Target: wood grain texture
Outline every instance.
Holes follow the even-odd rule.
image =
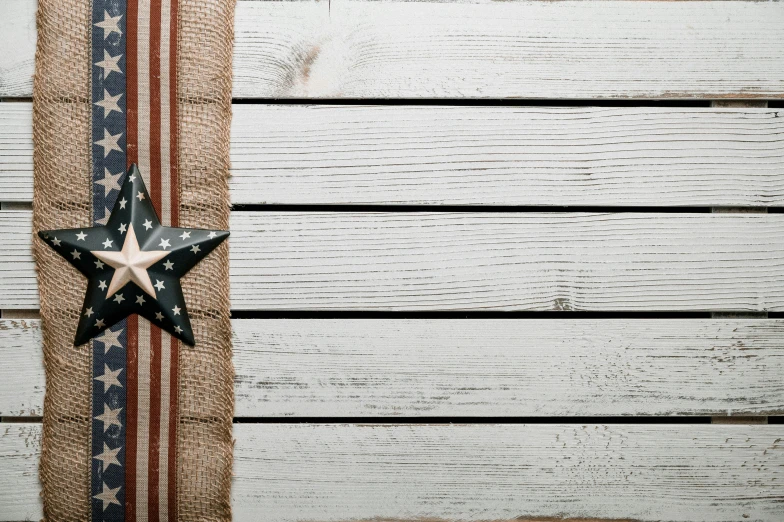
[[[778,36],[784,19],[784,7],[770,2],[591,2],[494,2],[487,0],[452,2],[375,2],[335,0],[330,2],[242,1],[237,6],[235,26],[234,96],[252,98],[572,98],[778,98],[784,96],[784,41]],[[35,0],[5,0],[0,3],[1,36],[0,47],[20,50],[0,56],[0,96],[31,96]]]
[[[784,371],[784,320],[764,319],[741,320],[553,319],[443,319],[233,320],[236,417],[446,417],[654,415],[723,415],[742,416],[784,413],[784,389],[779,380]],[[42,416],[44,389],[40,320],[0,320],[0,416]]]
[[[784,309],[784,214],[593,213],[297,212],[234,212],[231,219],[230,270],[232,308],[238,310],[646,310],[779,311]],[[37,309],[37,288],[30,249],[31,219],[30,211],[0,211],[0,274],[0,309]]]
[[[36,46],[36,33],[35,16],[37,4],[36,0],[1,0],[0,5],[0,59],[0,98],[7,97],[32,97],[32,83]]]
[[[784,454],[781,426],[681,425],[372,425],[234,424],[235,452],[232,500],[234,521],[243,522],[257,521],[261,512],[266,522],[373,520],[420,521],[492,521],[545,518],[631,519],[641,521],[720,522],[754,521],[777,522],[784,518],[784,489],[782,485]],[[13,424],[0,430],[0,506],[0,521],[9,521],[42,516],[36,472],[40,430],[38,425]]]
[[[43,516],[40,493],[41,487],[38,477],[38,467],[41,448],[41,424],[4,423],[0,425],[0,522],[41,520]]]
[[[776,311],[784,308],[784,215],[780,214],[512,213],[235,212],[232,219],[231,258],[232,308],[242,310],[712,310]]]
[[[45,375],[43,362],[42,339],[39,320],[0,319],[0,390],[0,417],[7,416],[17,417],[30,416],[42,416],[45,385]]]
[[[397,204],[438,205],[771,206],[784,205],[784,114],[781,109],[732,109],[629,107],[505,107],[278,105],[234,105],[231,154],[232,167],[231,196],[234,204]],[[32,201],[32,111],[29,103],[0,104],[0,201]]]
[[[0,202],[32,202],[33,194],[33,153],[32,130],[32,104],[24,102],[16,103],[0,103]]]

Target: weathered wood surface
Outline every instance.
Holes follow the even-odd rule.
[[[231,154],[232,165],[231,196],[234,204],[379,204],[653,206],[784,206],[784,112],[780,109],[731,109],[630,107],[501,107],[286,105],[234,105]],[[0,201],[32,201],[32,112],[30,103],[0,104]]]
[[[38,468],[41,446],[41,425],[32,423],[0,423],[0,509],[0,522],[41,520],[43,515],[40,495],[41,487],[38,477]]]
[[[33,154],[32,131],[32,104],[24,102],[16,103],[0,103],[0,202],[31,202],[33,195]]]
[[[236,405],[235,417],[297,417],[472,416],[739,415],[781,414],[784,410],[784,388],[779,379],[784,373],[784,320],[752,319],[656,320],[651,319],[575,320],[553,319],[420,319],[294,320],[233,320]],[[44,381],[39,320],[0,320],[0,416],[42,416]]]
[[[234,430],[236,441],[232,498],[234,521],[257,521],[261,513],[266,522],[373,520],[495,521],[534,517],[584,517],[652,521],[737,522],[742,520],[779,522],[784,516],[784,449],[781,426],[675,425],[370,425],[236,424]],[[41,518],[36,471],[40,440],[38,425],[10,424],[0,430],[0,505],[7,507],[0,515],[2,521]]]
[[[784,311],[784,214],[591,213],[297,212],[234,212],[231,219],[230,270],[232,309],[241,310],[649,310]],[[0,211],[0,274],[0,308],[37,309],[37,288],[30,249],[31,219],[30,211]]]
[[[1,0],[0,5],[0,59],[0,98],[7,97],[32,97],[32,82],[36,44],[35,12],[37,4],[36,0]]]
[[[241,310],[304,310],[309,309],[382,310],[781,310],[784,302],[784,215],[537,213],[235,212],[232,221],[231,260],[232,307]]]
[[[301,97],[358,98],[658,98],[778,98],[784,96],[784,39],[780,38],[784,7],[771,2],[590,2],[492,2],[488,0],[452,2],[375,2],[334,0],[330,2],[242,1],[237,6],[235,26],[234,96],[256,98]],[[30,96],[33,67],[35,0],[3,0],[0,4],[0,48],[16,50],[0,54],[0,96]]]

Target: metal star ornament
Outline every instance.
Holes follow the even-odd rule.
[[[105,226],[87,228],[41,231],[37,234],[52,248],[88,278],[87,290],[75,336],[74,345],[81,345],[131,314],[138,314],[192,347],[195,343],[179,279],[229,236],[228,231],[166,227],[161,225],[138,168],[134,163],[128,171],[113,209]]]

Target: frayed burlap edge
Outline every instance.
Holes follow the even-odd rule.
[[[38,37],[33,95],[34,178],[33,220],[34,230],[69,228],[91,226],[90,89],[90,0],[39,0],[37,19]],[[90,344],[74,348],[73,339],[86,287],[86,279],[38,238],[33,236],[33,251],[37,264],[46,377],[40,474],[43,488],[44,518],[51,521],[89,521],[90,506],[91,360]]]
[[[183,278],[183,290],[194,330],[196,347],[180,344],[179,361],[179,411],[177,451],[178,519],[185,521],[227,521],[231,519],[230,492],[233,453],[232,426],[234,396],[229,293],[229,242],[225,242]],[[178,51],[177,74],[179,125],[180,221],[182,227],[229,229],[230,203],[228,190],[234,9],[234,0],[180,0],[178,19]]]
[[[229,312],[228,245],[224,243],[182,280],[197,343],[195,348],[180,345],[179,370],[177,461],[178,520],[230,521],[230,490],[232,458],[233,377]],[[37,20],[38,36],[33,98],[34,176],[34,230],[82,227],[91,224],[90,103],[90,0],[39,0]],[[230,205],[228,187],[234,0],[180,0],[178,23],[178,95],[180,227],[228,229]],[[40,475],[43,487],[44,517],[50,521],[82,521],[90,519],[91,356],[89,346],[73,347],[72,342],[87,281],[35,236],[32,249],[37,262],[46,378]]]

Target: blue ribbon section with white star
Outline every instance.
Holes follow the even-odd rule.
[[[125,34],[126,0],[93,0],[92,5],[92,181],[93,225],[105,225],[118,196],[126,169],[126,119]],[[91,496],[93,521],[123,521],[125,517],[124,502],[125,491],[126,361],[127,336],[125,319],[105,331],[93,341],[92,436]]]

